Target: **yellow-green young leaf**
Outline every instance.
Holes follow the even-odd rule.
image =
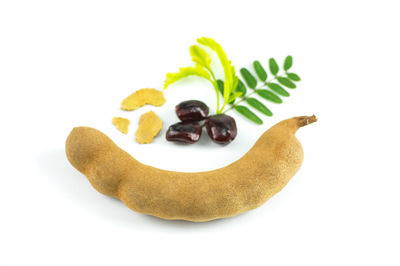
[[[224,66],[225,81],[224,82],[224,100],[228,102],[229,102],[229,97],[232,92],[233,92],[234,88],[233,86],[234,78],[231,73],[232,73],[232,70],[231,61],[228,60],[228,66],[227,64],[225,68]],[[225,69],[229,70],[227,74]]]
[[[239,105],[233,108],[245,117],[254,122],[258,124],[262,124],[263,122],[260,118],[246,107],[246,106]]]
[[[223,50],[220,44],[219,44],[214,40],[211,38],[204,37],[197,39],[198,43],[208,47],[211,49],[216,52],[223,68],[224,72],[225,81],[223,82],[225,83],[224,90],[224,100],[228,102],[231,92],[236,88],[232,86],[235,84],[235,79],[236,75],[234,71],[235,71],[232,65],[231,66],[231,61],[229,61],[226,54]]]
[[[232,71],[233,75],[232,77],[233,81],[232,84],[232,91],[233,91],[237,88],[239,80],[238,76],[235,73],[235,69],[233,65],[232,67]]]
[[[200,67],[184,67],[186,68],[181,68],[180,67],[179,72],[173,73],[167,73],[166,78],[165,84],[164,85],[164,89],[165,89],[170,85],[175,82],[181,79],[189,76],[193,76],[193,75],[202,77],[212,82],[209,74],[207,71]]]
[[[207,68],[209,68],[211,63],[211,59],[209,55],[205,50],[200,47],[196,45],[194,45],[190,47],[190,54],[192,58],[192,61],[203,66]]]

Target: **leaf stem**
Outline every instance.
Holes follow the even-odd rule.
[[[219,112],[220,113],[222,113],[223,109],[224,109],[227,103],[224,99],[224,103],[220,111]],[[223,114],[224,113],[226,112],[223,112]],[[218,115],[218,111],[217,113]]]

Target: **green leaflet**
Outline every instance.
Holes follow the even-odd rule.
[[[273,115],[272,113],[265,105],[255,98],[249,97],[251,98],[247,98],[246,101],[249,105],[262,113],[268,116],[272,116]]]
[[[257,85],[257,81],[255,77],[245,68],[241,68],[240,71],[241,74],[246,83],[250,88],[255,89]]]
[[[281,98],[270,91],[266,90],[257,90],[257,94],[263,98],[275,103],[279,103],[278,104],[282,103],[282,99]]]
[[[299,76],[297,74],[293,73],[287,73],[288,78],[294,81],[299,81],[301,80]]]
[[[221,80],[217,80],[218,88],[221,94],[223,95],[224,91],[224,82]]]
[[[212,82],[212,81],[208,72],[202,68],[197,66],[195,67],[187,67],[181,68],[180,67],[179,72],[173,73],[167,73],[166,78],[167,76],[164,86],[164,90],[170,85],[175,82],[183,78],[194,75],[197,76],[203,77]]]
[[[286,90],[279,85],[280,84],[268,82],[267,85],[271,90],[282,96],[289,97],[290,95]]]
[[[284,63],[284,67],[283,67],[285,71],[289,70],[291,68],[293,61],[292,56],[287,56],[285,59]]]
[[[290,79],[283,77],[277,77],[278,82],[287,87],[287,88],[294,89],[296,88],[296,86]]]
[[[255,71],[257,75],[261,81],[266,81],[267,79],[267,74],[265,70],[259,61],[258,62],[257,60],[253,62],[253,66]]]
[[[234,67],[231,65],[231,61],[228,60],[227,56],[220,45],[215,41],[211,38],[203,37],[198,39],[197,40],[198,43],[206,46],[216,52],[224,70],[225,81],[224,82],[225,85],[224,90],[224,100],[227,102],[232,91],[234,90],[237,83],[237,76],[236,76]]]
[[[244,116],[250,120],[258,124],[262,124],[263,122],[260,118],[246,107],[247,106],[237,105],[239,106],[235,106],[235,110],[237,111]]]
[[[277,75],[279,71],[279,67],[275,59],[274,58],[270,58],[269,61],[269,66],[271,73],[275,76]]]
[[[194,45],[190,47],[190,54],[192,58],[192,61],[208,69],[210,68],[211,63],[211,59],[208,53],[203,49],[197,45]]]
[[[238,83],[235,91],[240,92],[242,92],[242,96],[244,96],[246,94],[247,90],[245,86],[242,81],[238,79]]]

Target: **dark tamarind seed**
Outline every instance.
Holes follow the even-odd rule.
[[[237,134],[237,129],[235,120],[230,116],[223,114],[219,114],[208,117],[205,121],[205,125],[207,132],[209,136],[215,143],[222,144],[227,144],[233,141]]]
[[[176,113],[178,117],[181,121],[200,121],[205,119],[209,113],[209,109],[207,105],[200,101],[196,100],[190,100],[179,103],[175,108]]]
[[[202,132],[202,128],[199,123],[195,122],[181,122],[173,124],[169,127],[166,133],[166,137],[167,141],[182,143],[188,144],[192,144],[198,141],[200,138]]]

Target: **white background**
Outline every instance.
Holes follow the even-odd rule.
[[[0,1],[0,112],[1,116],[0,147],[0,211],[0,265],[340,265],[400,265],[400,191],[398,126],[399,122],[399,46],[400,4],[397,0],[363,1],[340,0],[332,1],[85,1]],[[297,135],[305,149],[305,160],[299,172],[283,190],[260,208],[233,218],[203,223],[163,220],[132,212],[119,201],[102,195],[95,191],[84,177],[67,162],[64,152],[64,142],[71,129],[80,125],[96,127],[104,132],[141,162],[161,168],[188,172],[214,169],[228,164],[241,157],[265,130],[280,120],[297,115],[310,115],[315,113],[320,121],[299,131]],[[179,101],[193,98],[203,100],[214,110],[215,98],[212,86],[199,79],[190,79],[171,86],[166,92],[167,103],[159,108],[148,106],[133,112],[124,112],[118,109],[122,99],[139,88],[150,87],[161,89],[166,73],[191,64],[188,49],[199,36],[213,37],[220,42],[237,68],[250,65],[256,58],[266,66],[269,57],[275,57],[280,64],[287,54],[294,55],[294,69],[303,79],[282,105],[268,105],[275,114],[272,118],[265,118],[262,126],[255,125],[232,113],[238,124],[239,136],[227,147],[216,146],[204,134],[200,143],[190,146],[174,145],[163,140],[166,126],[176,121],[173,108]],[[152,145],[137,145],[134,140],[139,115],[152,109],[164,119],[164,130]],[[130,133],[126,136],[118,132],[111,123],[112,116],[125,116],[131,120]]]

